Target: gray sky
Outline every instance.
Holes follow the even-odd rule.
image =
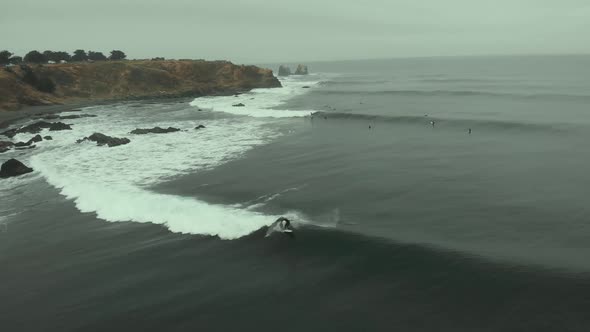
[[[285,62],[427,56],[508,54],[555,54],[590,53],[590,0],[364,0],[360,1],[330,0],[94,0],[15,0],[2,3],[0,14],[0,49],[8,49],[21,55],[32,49],[42,51],[46,49],[72,51],[77,48],[107,52],[113,49],[122,49],[132,58],[163,56],[169,58],[229,59],[235,62]]]

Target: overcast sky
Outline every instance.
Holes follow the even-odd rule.
[[[146,58],[150,57],[224,59],[246,63],[357,59],[428,56],[507,54],[555,54],[590,53],[590,0],[369,0],[355,1],[333,0],[32,0],[3,1],[0,10],[0,49],[8,49],[21,55],[32,49],[42,51],[46,49],[72,51],[77,48],[107,52],[113,49],[122,49],[132,58]]]

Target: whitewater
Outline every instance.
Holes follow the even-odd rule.
[[[310,90],[304,88],[319,83],[311,76],[305,80],[289,78],[282,79],[283,88],[257,89],[236,96],[202,97],[190,102],[190,106],[161,103],[123,104],[87,107],[81,111],[98,117],[68,120],[73,126],[71,131],[41,132],[42,136],[50,134],[54,140],[39,142],[31,157],[19,157],[66,197],[72,200],[79,211],[86,213],[96,213],[98,218],[111,222],[155,223],[167,227],[171,232],[217,236],[222,239],[236,239],[271,224],[278,216],[259,213],[250,208],[209,204],[195,198],[157,193],[150,189],[160,183],[188,173],[208,170],[241,157],[252,148],[268,143],[285,134],[272,124],[287,118],[306,117],[315,110],[289,110],[280,108],[286,101]],[[131,138],[131,144],[112,148],[98,147],[92,142],[74,143],[79,139],[96,132],[104,133],[110,136]],[[150,128],[155,126],[180,128],[179,132],[164,134],[130,135],[130,131],[137,128]],[[28,134],[18,134],[14,141],[29,140]],[[14,181],[6,181],[4,191],[18,184]],[[294,215],[295,211],[285,211],[285,215]],[[195,130],[198,125],[205,125],[205,129]],[[35,179],[39,175],[30,175],[28,179]],[[233,107],[241,102],[244,107]]]

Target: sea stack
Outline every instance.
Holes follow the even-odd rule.
[[[308,75],[308,67],[305,65],[299,64],[297,67],[296,71],[295,71],[294,75]]]
[[[287,76],[291,75],[291,71],[289,67],[284,65],[282,65],[279,67],[278,74],[280,76]]]

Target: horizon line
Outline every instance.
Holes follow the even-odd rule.
[[[278,62],[272,61],[268,62],[260,61],[249,61],[243,63],[256,64],[271,64],[275,65],[288,64],[322,63],[337,62],[371,61],[386,60],[420,59],[445,58],[474,58],[497,57],[538,57],[561,56],[590,56],[590,53],[522,53],[512,54],[500,53],[498,54],[477,54],[455,55],[440,55],[418,56],[398,56],[386,57],[364,58],[353,58],[334,60],[299,60]]]

